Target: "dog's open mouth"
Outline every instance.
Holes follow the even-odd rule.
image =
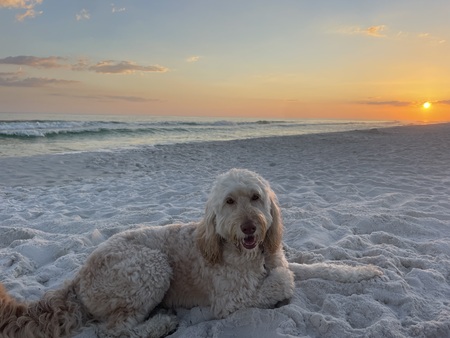
[[[249,250],[255,248],[257,245],[257,241],[255,236],[251,235],[248,236],[246,236],[242,241],[242,246],[243,244],[244,248]]]

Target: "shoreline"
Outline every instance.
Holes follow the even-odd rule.
[[[233,155],[231,149],[246,149],[254,144],[260,148],[259,144],[264,144],[265,152],[270,151],[275,154],[280,151],[279,146],[287,147],[291,144],[305,142],[306,146],[312,142],[321,143],[323,147],[327,146],[326,140],[332,140],[336,139],[341,142],[352,138],[359,141],[364,141],[363,135],[367,135],[364,140],[369,140],[370,135],[374,136],[378,134],[394,135],[408,130],[420,132],[430,132],[436,128],[447,128],[450,123],[441,123],[437,124],[397,126],[392,127],[324,133],[260,137],[256,138],[229,140],[191,142],[142,146],[111,151],[107,150],[63,153],[64,154],[42,154],[20,157],[3,157],[0,166],[0,186],[31,184],[40,177],[44,182],[55,183],[61,180],[64,182],[82,173],[86,175],[96,177],[103,172],[96,172],[95,163],[100,165],[109,160],[114,161],[111,168],[104,168],[104,174],[113,174],[119,166],[124,167],[120,170],[139,170],[140,166],[137,162],[140,155],[147,154],[154,157],[156,162],[162,163],[167,162],[167,156],[179,156],[184,159],[187,154],[198,154],[197,158],[203,160],[214,155],[206,149],[211,148],[227,160],[225,154]],[[222,167],[217,169],[217,173],[233,167],[226,162],[233,163],[235,167],[239,167],[239,162],[230,157],[230,161],[223,161]],[[128,166],[120,159],[127,156],[136,162]],[[62,164],[63,170],[62,175],[52,170]],[[158,170],[161,167],[154,162],[153,167]],[[74,164],[64,169],[65,163]],[[247,151],[248,158],[253,154]],[[322,146],[314,144],[318,149]]]
[[[366,129],[389,126],[402,125],[404,123],[385,121],[344,121],[322,120],[280,120],[267,121],[242,119],[238,120],[222,120],[208,119],[178,120],[150,118],[143,121],[136,121],[131,118],[124,117],[121,121],[104,121],[80,120],[54,121],[50,120],[38,121],[20,121],[0,122],[0,158],[53,154],[78,153],[100,151],[118,151],[149,146],[216,141],[247,139],[276,136],[295,135],[329,132],[347,131],[354,129]]]

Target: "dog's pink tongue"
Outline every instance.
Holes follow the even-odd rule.
[[[256,245],[257,244],[256,239],[254,236],[248,236],[244,238],[243,242],[243,246],[247,249],[253,249]]]

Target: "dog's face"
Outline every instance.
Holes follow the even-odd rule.
[[[267,181],[255,173],[247,170],[233,169],[218,177],[212,189],[206,208],[205,218],[200,227],[199,231],[202,235],[199,244],[201,250],[208,259],[213,261],[220,256],[220,243],[224,241],[231,242],[245,254],[254,252],[262,247],[269,250],[276,250],[281,242],[282,227],[279,209],[276,198]]]
[[[267,231],[272,223],[272,217],[270,211],[270,204],[265,187],[257,178],[240,173],[240,175],[227,175],[217,182],[214,191],[217,201],[214,202],[214,211],[216,219],[215,225],[217,234],[226,240],[232,242],[238,247],[244,250],[252,250],[258,247],[264,239]]]

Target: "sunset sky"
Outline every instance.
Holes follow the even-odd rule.
[[[304,118],[450,121],[450,0],[382,0],[376,1],[322,0],[201,0],[117,0],[113,2],[100,0],[0,0],[0,112],[25,112],[79,114],[140,114],[225,117]]]

